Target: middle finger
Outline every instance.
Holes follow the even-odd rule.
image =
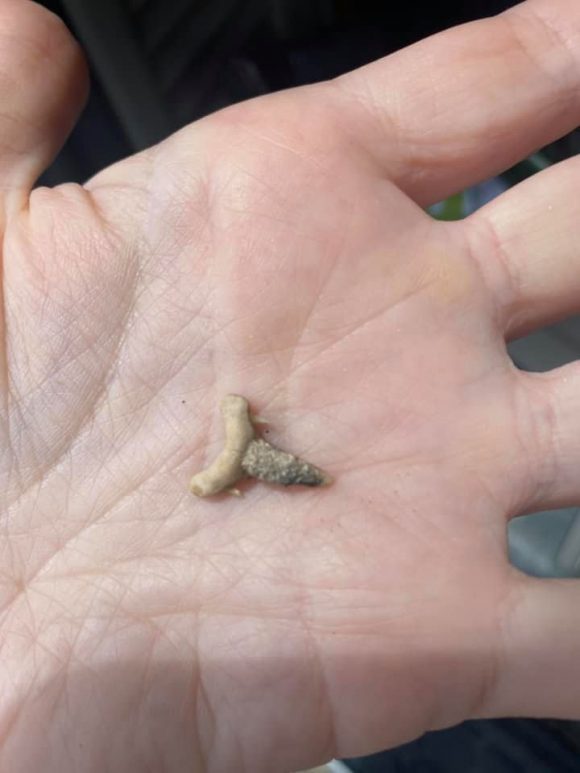
[[[497,302],[501,325],[508,338],[515,338],[535,329],[580,311],[580,195],[580,157],[564,162],[532,177],[491,202],[462,223],[473,255],[477,261]]]

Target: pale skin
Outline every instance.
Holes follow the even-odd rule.
[[[0,0],[0,174],[3,206],[2,497],[0,656],[0,770],[23,773],[104,771],[293,771],[334,756],[369,753],[469,717],[516,715],[580,718],[580,586],[525,578],[506,559],[506,523],[516,514],[580,502],[580,370],[577,363],[545,375],[520,374],[506,355],[505,340],[580,311],[578,159],[541,173],[460,224],[435,223],[422,208],[508,166],[580,123],[580,7],[575,0],[531,0],[500,17],[450,31],[333,82],[284,93],[236,106],[187,128],[155,148],[105,170],[83,187],[30,190],[75,120],[87,86],[81,53],[59,21],[25,0]],[[243,497],[206,501],[189,493],[189,477],[221,452],[220,396],[241,393],[274,424],[268,438],[317,462],[336,479],[331,487],[301,491],[255,485]]]

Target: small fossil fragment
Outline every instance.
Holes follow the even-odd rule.
[[[244,477],[252,477],[286,486],[291,485],[324,486],[333,481],[328,475],[318,468],[294,455],[280,450],[264,440],[256,437],[254,424],[263,422],[250,417],[248,401],[239,395],[228,395],[222,400],[221,409],[225,427],[225,447],[217,458],[208,468],[193,476],[191,483],[191,490],[196,496],[203,497],[211,496],[226,491],[239,496],[239,492],[234,485]]]
[[[225,427],[225,447],[217,458],[208,468],[194,476],[191,481],[191,489],[194,494],[201,497],[213,495],[229,489],[234,489],[235,485],[244,475],[241,465],[241,461],[249,443],[255,436],[254,428],[250,419],[247,401],[243,397],[236,395],[228,395],[222,400],[221,409]]]
[[[261,480],[286,486],[293,485],[319,486],[329,484],[329,477],[322,470],[292,454],[279,450],[263,439],[258,438],[251,441],[248,446],[241,463],[242,469],[248,476],[257,478]]]

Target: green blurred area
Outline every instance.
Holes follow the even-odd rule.
[[[499,177],[508,187],[512,187],[527,178],[551,166],[552,162],[548,156],[541,152],[537,152],[504,172]],[[431,207],[428,210],[435,219],[443,221],[454,221],[462,219],[469,215],[471,211],[468,192],[464,191],[455,194]]]

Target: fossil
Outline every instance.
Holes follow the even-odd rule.
[[[317,467],[295,455],[281,450],[256,435],[255,425],[263,422],[251,416],[247,400],[240,395],[228,395],[221,401],[221,408],[225,429],[225,444],[223,450],[210,466],[192,477],[190,489],[196,496],[203,497],[212,496],[226,491],[239,496],[240,492],[234,485],[244,478],[255,478],[271,483],[282,485],[326,486],[332,482],[332,478]]]

